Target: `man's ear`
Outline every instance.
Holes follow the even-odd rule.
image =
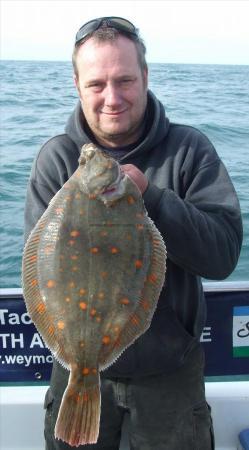
[[[145,69],[144,67],[143,74],[144,82],[146,87],[148,88],[148,70],[147,65]]]
[[[78,77],[74,74],[73,77],[74,84],[76,89],[78,93],[79,96],[80,94],[80,90]]]

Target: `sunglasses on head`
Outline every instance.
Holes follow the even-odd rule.
[[[129,21],[120,17],[103,17],[101,18],[93,19],[82,26],[76,34],[75,45],[102,26],[103,25],[109,27],[114,28],[119,31],[138,36],[138,31],[133,24]]]

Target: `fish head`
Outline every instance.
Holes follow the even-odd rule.
[[[87,194],[98,198],[106,204],[111,203],[122,197],[125,194],[127,178],[121,170],[120,164],[114,159],[107,155],[93,144],[92,143],[83,145],[79,160],[82,176],[82,190]]]

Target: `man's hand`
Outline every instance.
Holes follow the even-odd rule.
[[[144,174],[138,168],[132,164],[125,164],[121,166],[121,170],[130,177],[132,181],[136,184],[142,195],[144,193],[148,185],[148,180]]]

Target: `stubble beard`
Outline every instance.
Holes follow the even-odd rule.
[[[132,125],[126,129],[119,132],[109,132],[104,130],[100,127],[95,131],[93,127],[89,124],[91,129],[94,134],[96,139],[101,143],[104,143],[108,145],[114,144],[112,145],[117,146],[123,146],[131,144],[136,142],[140,138],[143,133],[145,126],[144,116],[146,115],[144,111],[143,117],[136,123]]]

